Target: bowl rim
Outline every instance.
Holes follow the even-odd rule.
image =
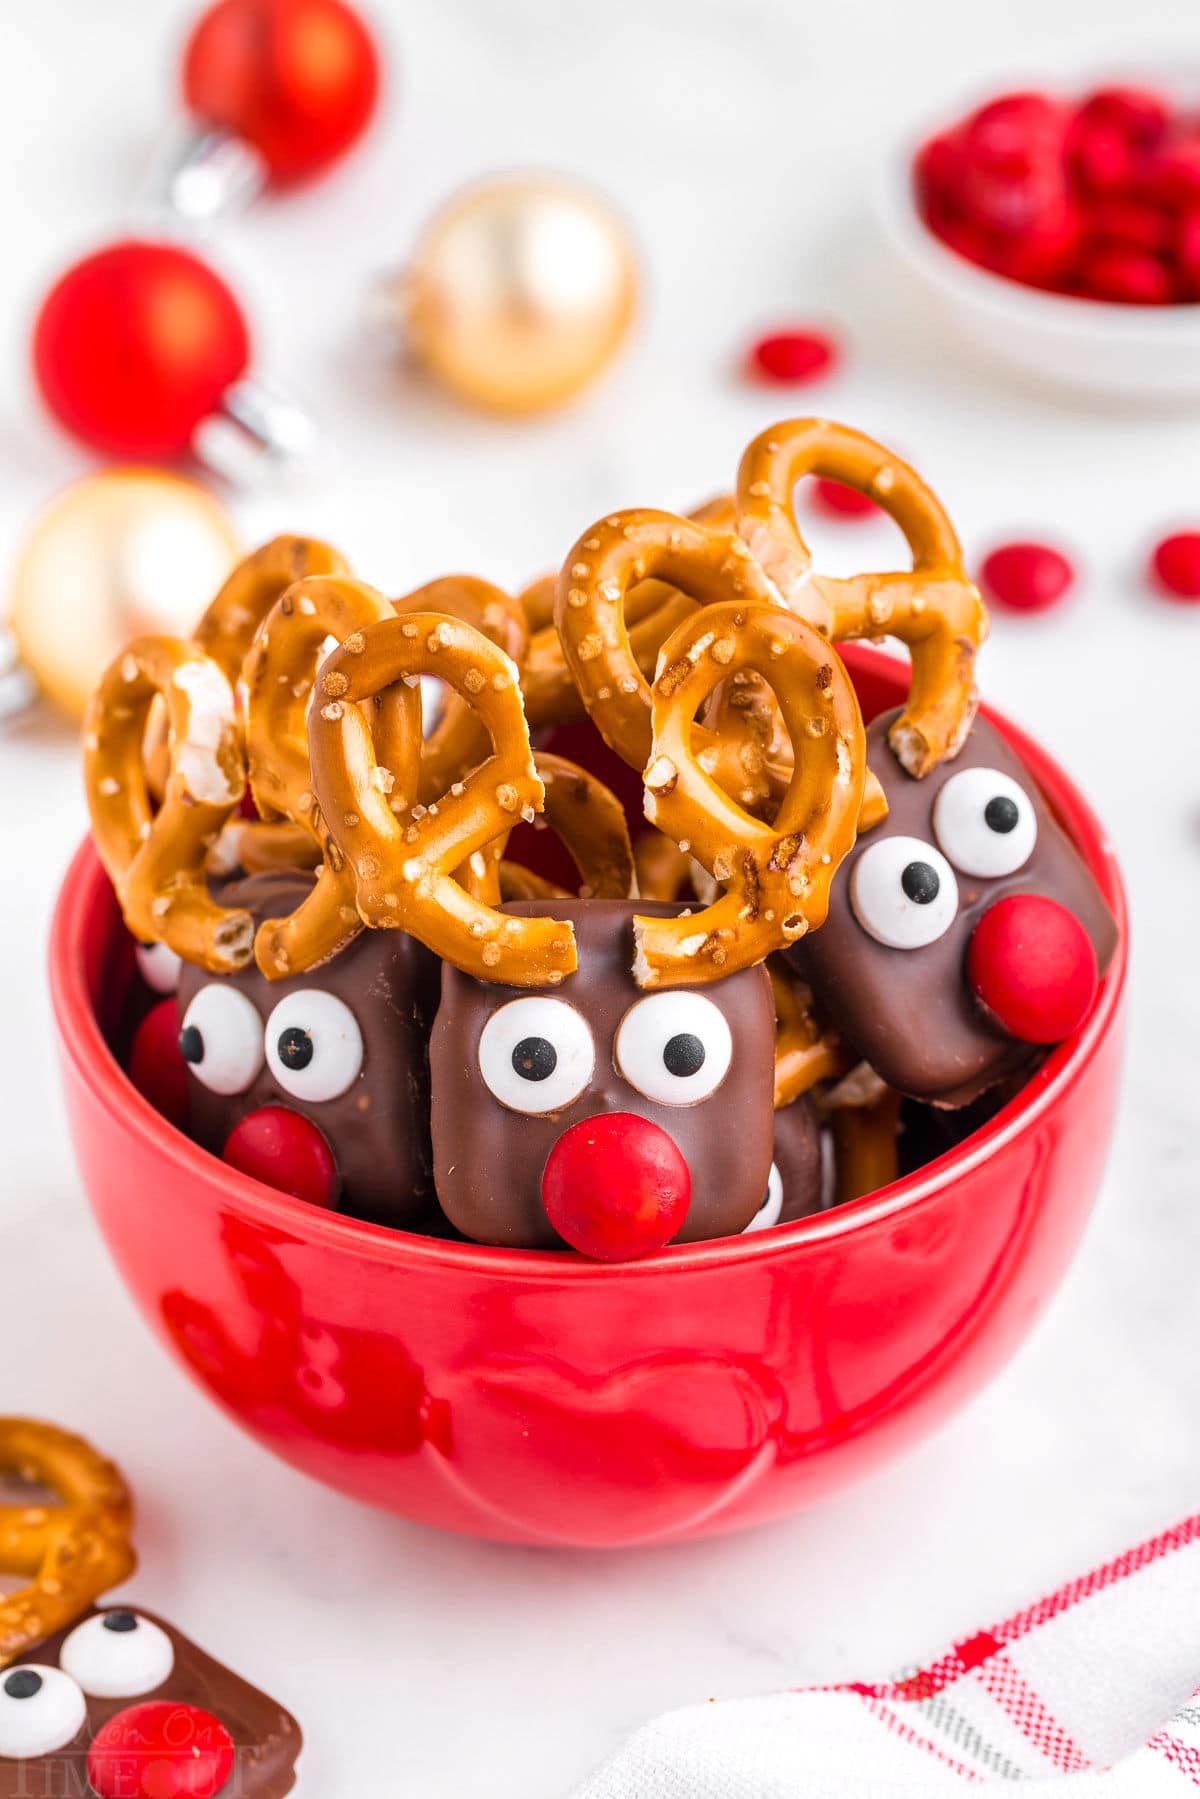
[[[52,1005],[62,1050],[91,1096],[159,1154],[178,1161],[212,1192],[213,1200],[288,1236],[403,1267],[438,1266],[485,1276],[517,1278],[525,1284],[643,1279],[671,1271],[715,1270],[734,1262],[765,1260],[857,1232],[915,1209],[1028,1130],[1073,1087],[1096,1055],[1118,1015],[1128,964],[1128,909],[1121,871],[1109,838],[1086,799],[1054,758],[1002,713],[983,705],[979,711],[1001,732],[1031,769],[1053,810],[1096,878],[1117,922],[1117,945],[1091,1013],[1077,1033],[1054,1048],[1040,1068],[996,1116],[954,1148],[901,1179],[841,1207],[763,1231],[671,1247],[635,1261],[618,1264],[597,1263],[562,1252],[465,1243],[427,1237],[324,1210],[277,1191],[225,1165],[175,1128],[135,1089],[106,1041],[87,991],[82,943],[93,906],[116,903],[89,834],[68,865],[55,907],[48,946]],[[860,645],[842,646],[849,667],[907,683],[909,670],[903,660]]]

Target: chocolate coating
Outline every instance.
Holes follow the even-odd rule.
[[[0,1799],[77,1799],[93,1791],[86,1774],[87,1752],[95,1735],[125,1708],[157,1700],[198,1707],[212,1715],[224,1726],[235,1747],[235,1763],[225,1789],[239,1799],[282,1799],[295,1785],[295,1765],[303,1740],[296,1720],[277,1703],[200,1649],[163,1619],[139,1608],[135,1615],[158,1625],[172,1641],[175,1665],[169,1677],[157,1689],[126,1698],[102,1698],[86,1695],[86,1719],[71,1744],[38,1758],[0,1759]],[[22,1654],[12,1666],[31,1663],[57,1667],[64,1640],[88,1618],[98,1614],[94,1611]]]
[[[548,1155],[561,1134],[581,1120],[604,1113],[627,1112],[649,1120],[668,1133],[689,1163],[692,1201],[677,1243],[733,1235],[743,1230],[764,1200],[772,1158],[774,1014],[769,978],[759,967],[697,989],[723,1013],[732,1037],[732,1059],[722,1082],[708,1098],[686,1106],[647,1099],[615,1066],[613,1045],[618,1028],[629,1009],[646,996],[631,978],[634,913],[675,916],[682,908],[674,904],[593,899],[514,904],[505,909],[573,920],[580,966],[551,995],[574,1008],[590,1028],[595,1054],[593,1074],[585,1091],[555,1114],[539,1115],[510,1110],[493,1096],[480,1071],[480,1036],[490,1016],[523,990],[480,982],[444,965],[441,998],[430,1045],[434,1166],[439,1203],[454,1225],[472,1240],[518,1247],[563,1248],[541,1205],[541,1179]]]
[[[236,986],[255,1006],[265,1024],[275,1006],[289,991],[316,988],[337,996],[355,1013],[365,1047],[361,1071],[344,1094],[321,1103],[297,1098],[279,1085],[266,1061],[247,1090],[227,1096],[213,1091],[188,1067],[190,1133],[196,1141],[219,1157],[234,1125],[260,1107],[280,1105],[302,1114],[322,1130],[333,1152],[340,1183],[340,1211],[401,1228],[416,1223],[434,1202],[428,1123],[429,1100],[427,1038],[437,1002],[438,961],[421,944],[400,930],[365,930],[332,961],[296,976],[270,982],[253,966],[230,976],[216,976],[189,964],[183,968],[178,998],[180,1020],[199,989],[215,982]],[[222,904],[247,907],[257,920],[290,912],[312,884],[304,875],[272,873],[243,878],[222,890]]]
[[[783,1204],[779,1222],[788,1223],[823,1210],[821,1130],[816,1108],[805,1094],[774,1114],[774,1160],[782,1182]]]
[[[970,933],[990,904],[1011,894],[1035,894],[1055,900],[1076,914],[1091,938],[1102,974],[1116,948],[1116,924],[1089,870],[1054,817],[1025,765],[988,721],[978,718],[960,754],[917,781],[902,769],[887,744],[886,733],[897,713],[875,719],[867,732],[867,758],[890,804],[887,820],[864,835],[835,878],[827,923],[787,953],[840,1033],[888,1084],[908,1095],[950,1108],[968,1104],[998,1081],[1032,1066],[1045,1052],[1009,1036],[984,1010],[967,985],[965,962]],[[960,909],[945,934],[924,948],[896,949],[877,942],[858,922],[850,901],[851,874],[858,857],[884,836],[909,836],[937,846],[932,808],[945,782],[969,768],[995,769],[1017,781],[1028,796],[1037,819],[1037,841],[1027,862],[1014,873],[996,878],[974,877],[956,869]]]

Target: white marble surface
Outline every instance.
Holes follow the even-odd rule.
[[[1051,532],[1079,556],[1082,580],[1072,606],[1036,624],[1000,620],[982,666],[986,692],[1062,754],[1102,810],[1127,864],[1137,928],[1129,1067],[1111,1170],[1085,1247],[1051,1312],[999,1381],[932,1443],[835,1503],[739,1540],[618,1556],[520,1551],[447,1538],[354,1508],[274,1463],[211,1410],[166,1360],[126,1302],[89,1219],[65,1138],[42,969],[49,907],[83,817],[70,734],[40,720],[0,741],[4,876],[0,886],[0,1088],[4,1120],[0,1403],[83,1427],[124,1463],[141,1497],[139,1593],[292,1705],[309,1739],[299,1791],[329,1799],[381,1793],[553,1799],[648,1713],[683,1701],[879,1671],[927,1651],[1200,1502],[1200,1358],[1197,1353],[1196,952],[1200,806],[1195,704],[1200,618],[1146,597],[1139,564],[1159,524],[1199,513],[1200,425],[1105,414],[999,384],[928,329],[879,246],[864,199],[876,158],[912,111],[1074,42],[1092,60],[1122,28],[1125,0],[945,0],[805,6],[782,0],[618,0],[585,9],[536,0],[376,0],[395,62],[391,112],[368,150],[325,188],[258,211],[221,244],[258,313],[264,370],[303,393],[340,446],[332,477],[238,502],[247,538],[286,526],[333,536],[369,577],[392,591],[456,565],[512,581],[554,561],[590,519],[619,504],[685,504],[727,482],[740,444],[786,403],[737,384],[736,350],[758,323],[789,314],[838,318],[851,353],[816,403],[903,446],[941,489],[972,552],[1011,532]],[[634,219],[651,270],[647,312],[637,347],[607,389],[563,419],[518,428],[473,421],[393,373],[357,323],[368,276],[400,257],[419,218],[456,180],[488,167],[542,162],[581,171],[605,184]],[[189,0],[15,0],[6,15],[5,180],[0,187],[0,560],[41,499],[87,463],[40,419],[22,380],[28,313],[59,259],[115,221],[168,95],[171,44]],[[828,564],[889,553],[874,528],[824,534]],[[1170,26],[1167,0],[1143,0],[1139,16]]]

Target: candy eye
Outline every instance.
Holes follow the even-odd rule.
[[[615,1038],[614,1055],[620,1074],[648,1099],[667,1105],[690,1105],[708,1098],[722,1082],[732,1060],[732,1038],[726,1017],[712,1001],[693,991],[679,991],[653,995],[636,1003],[624,1016]]]
[[[779,1222],[783,1208],[784,1196],[782,1179],[776,1164],[772,1163],[768,1180],[767,1193],[761,1206],[741,1234],[747,1234],[772,1227]]]
[[[86,1702],[75,1680],[57,1668],[39,1664],[23,1664],[0,1673],[0,1758],[23,1760],[44,1756],[71,1743],[86,1720]]]
[[[955,774],[944,784],[936,798],[933,813],[934,832],[945,855],[961,872],[978,877],[998,877],[1014,873],[1028,861],[1037,840],[1037,817],[1029,795],[1015,780],[1000,771],[984,768],[970,768]]]
[[[850,900],[859,924],[878,942],[896,949],[915,949],[931,944],[947,932],[958,911],[958,891],[955,876],[944,856],[930,844],[914,837],[896,836],[872,843],[854,862],[850,880]]]
[[[169,1679],[174,1667],[174,1650],[170,1637],[157,1624],[128,1610],[114,1610],[93,1616],[75,1628],[64,1641],[59,1658],[61,1668],[89,1695],[99,1698],[132,1698],[151,1692]]]
[[[139,943],[135,949],[136,964],[143,980],[153,991],[162,994],[172,994],[177,991],[182,965],[182,959],[164,943],[143,944]]]
[[[564,1001],[532,996],[509,1002],[490,1015],[481,1033],[478,1052],[480,1072],[487,1087],[503,1106],[528,1114],[550,1114],[564,1109],[589,1085],[594,1065],[594,1045],[589,1027],[580,1013]]]
[[[262,1018],[245,993],[231,985],[215,982],[199,989],[186,1010],[179,1036],[179,1051],[198,1079],[211,1090],[224,1096],[246,1091],[260,1071],[263,1060]]]
[[[360,1027],[352,1010],[335,995],[320,989],[298,989],[286,995],[273,1009],[265,1030],[267,1062],[277,1082],[293,1097],[310,1102],[330,1101],[344,1093],[354,1082],[363,1066],[364,1048]]]

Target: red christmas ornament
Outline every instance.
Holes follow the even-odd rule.
[[[245,374],[251,348],[241,307],[220,277],[191,253],[173,245],[127,240],[90,255],[63,273],[43,302],[35,324],[32,347],[35,375],[48,408],[70,432],[101,453],[127,458],[171,458],[187,452],[198,424],[219,409],[228,390]]]
[[[375,43],[365,23],[344,0],[218,0],[197,22],[185,50],[182,73],[185,104],[198,121],[249,143],[262,158],[271,179],[282,185],[316,176],[348,150],[363,133],[375,107],[379,86],[379,62]]]
[[[981,571],[981,579],[990,599],[1003,608],[1014,611],[1035,612],[1050,609],[1067,594],[1074,580],[1074,570],[1065,556],[1050,546],[1029,542],[1018,542],[998,547],[985,558]]]
[[[1090,939],[1076,916],[1052,899],[1020,893],[998,901],[983,913],[971,936],[967,957],[967,975],[973,991],[1004,1030],[1021,1041],[1042,1044],[1057,1043],[1077,1030],[1092,1008],[1099,980],[1096,954]]]
[[[1162,540],[1153,551],[1152,568],[1158,586],[1170,598],[1181,601],[1192,601],[1200,599],[1200,531],[1188,531],[1174,534]]]
[[[162,1000],[147,1013],[138,1026],[131,1045],[127,1070],[132,1084],[157,1111],[180,1130],[186,1130],[188,1117],[187,1066],[178,1048],[179,1025],[177,1003],[173,996]]]
[[[88,1779],[99,1799],[214,1799],[233,1773],[235,1750],[228,1732],[216,1717],[198,1707],[167,1700],[137,1703],[116,1713],[95,1733],[87,1757]]]
[[[825,332],[806,330],[786,330],[771,333],[760,338],[750,349],[747,360],[750,372],[761,379],[780,384],[799,384],[825,375],[836,365],[839,355],[838,348],[832,337]]]
[[[652,1122],[633,1114],[615,1113],[584,1119],[564,1132],[551,1150],[542,1178],[542,1201],[551,1223],[565,1241],[586,1256],[610,1262],[629,1261],[664,1247],[681,1229],[690,1203],[691,1183],[687,1161],[671,1137]]]
[[[879,509],[872,497],[847,484],[825,477],[815,477],[811,487],[811,500],[816,509],[828,515],[844,519],[859,519],[878,513]]]
[[[221,1159],[241,1172],[307,1203],[328,1208],[336,1207],[338,1188],[335,1160],[323,1133],[306,1118],[283,1106],[267,1106],[251,1112],[236,1125],[226,1141]]]

